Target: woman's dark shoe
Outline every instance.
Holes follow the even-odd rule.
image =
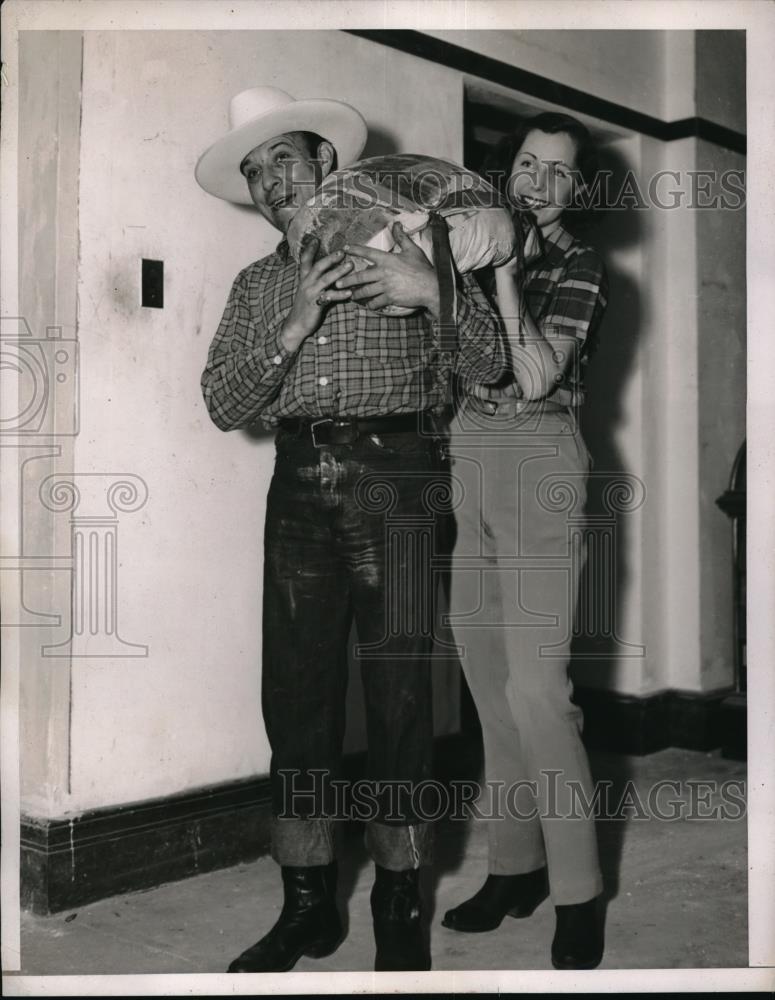
[[[489,931],[498,927],[506,915],[518,918],[528,917],[548,895],[547,868],[542,868],[531,872],[513,875],[489,875],[481,889],[470,899],[456,907],[447,911],[442,921],[442,925],[453,930],[472,933]]]
[[[430,951],[422,923],[422,910],[419,889],[419,872],[415,870],[392,871],[375,864],[376,875],[371,894],[371,905],[376,948],[375,971],[428,971],[431,967]]]
[[[583,903],[570,905],[556,906],[556,930],[551,949],[552,964],[557,969],[595,969],[603,958],[604,942],[602,919],[598,909],[598,896]]]
[[[335,903],[336,881],[336,862],[323,866],[297,867],[282,867],[284,895],[284,904],[277,922],[265,936],[231,963],[227,971],[231,973],[282,972],[290,970],[303,955],[318,958],[332,953],[338,947],[343,935],[342,923]]]

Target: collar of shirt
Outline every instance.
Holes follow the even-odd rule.
[[[549,234],[541,234],[543,252],[540,257],[528,264],[528,268],[544,268],[553,260],[560,260],[564,258],[568,250],[575,242],[574,237],[561,226],[559,226]]]

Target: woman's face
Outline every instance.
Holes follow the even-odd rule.
[[[574,188],[574,177],[573,172],[576,168],[576,144],[573,138],[565,132],[550,134],[536,130],[528,133],[514,160],[508,188],[509,198],[516,207],[532,211],[541,230],[549,233],[559,225],[562,213],[572,200]]]

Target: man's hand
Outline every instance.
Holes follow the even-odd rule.
[[[392,233],[401,252],[386,252],[359,245],[345,246],[346,253],[369,261],[371,266],[343,277],[336,282],[336,289],[352,289],[352,299],[375,311],[393,305],[409,308],[423,307],[436,319],[439,315],[439,294],[436,270],[421,249],[412,241],[398,222],[393,225]]]
[[[314,260],[319,241],[312,237],[301,252],[299,263],[299,284],[291,311],[284,325],[280,341],[287,352],[295,351],[305,339],[317,330],[329,305],[336,302],[349,300],[353,295],[349,290],[339,290],[331,286],[353,269],[353,261],[345,260],[343,252],[339,251],[326,255],[316,262]]]

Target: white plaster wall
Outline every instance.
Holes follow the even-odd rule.
[[[744,30],[729,31],[708,30],[696,32],[695,57],[697,78],[696,99],[696,114],[729,128],[745,132],[747,116],[746,109],[746,34]]]
[[[644,615],[647,649],[643,691],[668,687],[691,691],[711,691],[733,684],[732,525],[714,502],[726,490],[732,463],[745,434],[745,210],[684,208],[651,211],[644,258],[645,328],[647,337],[642,351],[644,439],[648,494],[644,539]],[[644,174],[658,170],[687,171],[745,169],[745,158],[692,138],[665,144],[644,141]]]
[[[429,30],[428,34],[608,100],[659,118],[664,117],[665,94],[663,89],[665,48],[668,32],[649,30],[634,31],[609,30],[475,30],[447,31]],[[499,18],[498,4],[492,7],[492,18]]]
[[[665,32],[664,51],[664,68],[662,116],[666,121],[677,121],[697,114],[695,85],[696,73],[696,32],[680,30]]]
[[[253,210],[233,207],[206,195],[195,183],[192,169],[201,150],[226,129],[229,96],[260,81],[282,87],[295,95],[333,96],[358,106],[371,126],[373,151],[389,146],[461,159],[462,149],[462,85],[458,75],[340,33],[99,33],[85,34],[80,211],[79,333],[82,353],[83,430],[76,443],[75,468],[80,472],[134,473],[147,482],[150,500],[139,513],[122,515],[120,527],[119,626],[123,639],[149,645],[148,658],[73,662],[71,809],[143,798],[268,771],[269,754],[260,712],[261,564],[265,495],[274,457],[270,436],[256,441],[243,432],[224,434],[212,426],[199,394],[199,376],[232,280],[241,267],[272,250],[280,238]],[[165,309],[139,307],[140,258],[165,260]],[[454,699],[442,680],[436,713],[441,732],[454,724]]]
[[[69,350],[76,335],[77,200],[82,42],[80,32],[20,31],[19,124],[18,303],[8,304],[16,294],[12,281],[3,282],[4,316],[21,315],[33,342],[32,357],[39,346],[52,370],[48,384],[36,382],[35,392],[47,417],[37,434],[22,437],[2,436],[3,517],[15,517],[14,529],[3,538],[4,569],[19,555],[21,565],[37,567],[31,572],[3,572],[3,666],[10,665],[13,654],[6,643],[15,630],[18,640],[20,788],[26,810],[37,816],[58,815],[69,793],[70,665],[67,659],[45,659],[41,649],[53,640],[53,624],[70,602],[70,574],[56,569],[53,557],[69,556],[70,526],[65,518],[52,519],[37,498],[41,481],[51,474],[71,471],[74,409],[73,374],[61,390],[54,377],[55,352],[46,338],[47,328],[58,327]],[[12,415],[12,368],[3,366],[3,414]],[[20,401],[31,401],[31,383],[22,379]],[[13,489],[12,465],[16,465],[18,492]],[[3,676],[12,693],[12,673]],[[4,273],[9,263],[10,253],[3,259]]]
[[[671,454],[675,431],[674,414],[665,390],[670,366],[669,341],[675,330],[670,324],[677,305],[669,291],[675,280],[676,258],[669,255],[670,239],[675,227],[673,212],[660,211],[640,214],[643,225],[643,275],[647,278],[642,287],[639,330],[647,331],[640,340],[639,355],[644,387],[641,407],[643,463],[649,473],[643,477],[647,492],[643,512],[643,542],[644,642],[645,648],[644,667],[637,690],[646,693],[667,687],[671,663],[677,658],[683,663],[682,650],[672,651],[669,609],[682,596],[679,588],[673,588],[668,555],[669,547],[682,538],[682,528],[687,520],[691,523],[691,512],[670,496],[669,482],[672,472]],[[641,142],[641,174],[647,177],[672,167],[670,147],[656,140],[643,138]],[[682,280],[687,283],[681,302],[691,301],[694,276],[685,261],[681,268]],[[691,533],[685,537],[682,559],[691,543]],[[691,594],[683,593],[683,598],[691,601]]]
[[[732,465],[746,433],[746,305],[745,206],[734,209],[708,209],[698,213],[698,348],[700,379],[698,438],[700,545],[700,583],[701,619],[699,683],[704,689],[732,684],[734,656],[732,619],[733,587],[732,550],[732,523],[715,503],[728,487]],[[697,142],[697,168],[734,171],[745,170],[745,157],[730,151],[719,150],[704,142]]]
[[[725,127],[745,132],[746,124],[745,76],[745,31],[709,30],[495,30],[474,30],[427,30],[428,34],[479,53],[665,121],[673,121],[697,115]],[[497,4],[491,7],[490,16],[493,21],[503,21]],[[480,24],[485,20],[478,11]]]

